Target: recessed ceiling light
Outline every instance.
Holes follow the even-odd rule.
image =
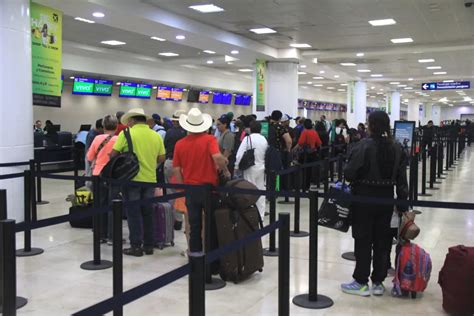
[[[105,14],[101,12],[94,12],[92,15],[97,18],[101,18],[105,17]]]
[[[401,84],[399,85],[397,86],[399,87],[406,87],[408,85]]]
[[[204,53],[210,54],[214,54],[217,52],[210,50],[203,50]]]
[[[390,18],[391,19],[383,19],[367,21],[373,26],[383,26],[396,24],[396,22],[395,20]]]
[[[337,91],[343,92],[347,91],[344,89],[337,89]]]
[[[404,90],[413,90],[413,88],[411,87],[405,87]]]
[[[376,96],[370,96],[370,98],[376,98]]]
[[[79,17],[75,17],[75,20],[91,24],[93,24],[96,22],[94,21],[83,18]]]
[[[122,84],[120,83],[122,82],[117,82],[116,84],[117,86]]]
[[[359,57],[363,57],[365,54],[361,52],[359,53],[357,53],[356,56]]]
[[[330,90],[335,89],[335,87],[328,87],[326,88]]]
[[[318,58],[313,58],[312,61],[314,64],[318,64]]]
[[[342,86],[347,86],[349,84],[343,83],[339,84]]]
[[[319,80],[326,79],[324,77],[316,76],[311,78],[314,79]]]
[[[369,88],[372,89],[372,90],[376,88],[373,86]]]
[[[157,86],[153,86],[152,89],[155,89],[153,90],[157,89]]]
[[[341,76],[337,75],[334,75],[334,78],[339,78]]]
[[[305,75],[308,73],[299,71],[296,73],[299,75]]]
[[[310,45],[306,43],[294,43],[289,45],[292,47],[295,48],[311,48],[311,45]]]
[[[209,13],[220,12],[224,11],[224,9],[213,4],[204,4],[202,5],[195,5],[189,6],[189,8],[200,12],[203,13]]]
[[[368,69],[367,69],[358,69],[357,72],[364,73],[368,73],[372,71]]]
[[[463,100],[468,102],[472,101],[472,98],[468,96],[465,96]]]
[[[208,64],[212,64],[215,62],[211,60],[207,60],[206,63]]]
[[[124,45],[127,43],[115,40],[108,40],[106,41],[101,41],[102,44],[114,46]]]
[[[171,52],[162,52],[164,53],[159,53],[159,55],[167,57],[174,57],[179,56],[179,54]]]
[[[232,50],[231,53],[232,54],[234,55],[239,54],[239,51],[237,50]]]
[[[321,87],[325,85],[321,84],[315,84],[312,86],[317,87]]]
[[[232,62],[227,62],[228,65],[232,65],[234,63]]]
[[[383,75],[381,74],[371,74],[371,77],[383,77]]]
[[[175,38],[179,40],[184,40],[186,37],[183,35],[177,35]]]
[[[404,102],[409,102],[409,99],[404,99]]]
[[[437,75],[444,75],[448,73],[446,72],[435,72],[432,74]]]
[[[276,33],[276,31],[270,28],[266,28],[267,27],[263,28],[257,28],[251,29],[248,31],[258,34],[269,34]]]
[[[318,72],[321,74],[324,74],[325,72],[326,71],[322,70]]]
[[[400,82],[391,82],[388,84],[396,85],[400,84]]]
[[[442,67],[440,66],[431,66],[427,67],[427,69],[432,70],[438,69],[442,69]]]
[[[342,66],[357,66],[355,65],[357,64],[348,62],[344,62],[339,64]]]
[[[253,70],[254,69],[245,68],[241,68],[243,69],[239,69],[238,71],[243,72],[252,72]]]
[[[379,89],[380,91],[384,91],[384,89],[382,88]]]
[[[379,95],[383,95],[383,92],[378,92],[375,94]]]
[[[454,80],[443,80],[444,83],[450,83],[454,82]]]
[[[153,36],[151,37],[150,38],[154,40],[163,42],[167,40],[159,37]]]
[[[74,76],[72,76],[68,78],[72,79],[76,79],[75,78]]]
[[[435,62],[435,60],[433,59],[419,59],[418,62],[421,63],[428,63]]]
[[[413,81],[413,78],[408,78],[409,81]]]
[[[395,39],[391,39],[391,42],[397,44],[405,43],[409,43],[413,42],[413,39],[411,38],[397,38]]]
[[[307,84],[311,85],[312,83],[312,81],[308,81]]]

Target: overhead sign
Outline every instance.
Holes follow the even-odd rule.
[[[451,90],[466,89],[470,89],[470,81],[460,81],[458,82],[440,82],[422,83],[421,88],[423,90]]]

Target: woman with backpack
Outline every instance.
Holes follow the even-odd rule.
[[[344,170],[345,179],[350,182],[353,195],[386,198],[394,198],[394,189],[395,185],[397,199],[406,200],[408,196],[408,186],[406,174],[405,154],[400,144],[392,140],[389,117],[385,112],[377,111],[369,115],[368,137],[355,144],[351,149],[347,164]],[[373,267],[371,276],[372,284],[372,295],[383,295],[385,289],[383,283],[387,275],[392,238],[390,225],[394,205],[387,205],[370,203],[354,202],[351,207],[352,217],[352,234],[355,241],[355,249],[356,265],[353,275],[354,281],[340,285],[343,292],[367,297],[371,294],[368,283],[372,263]],[[399,211],[407,211],[401,207],[397,207]]]

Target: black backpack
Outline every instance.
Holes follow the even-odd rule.
[[[126,138],[128,146],[128,151],[120,154],[112,158],[106,165],[101,172],[100,176],[107,179],[108,178],[119,180],[130,180],[138,174],[139,170],[139,161],[137,156],[133,151],[133,146],[132,141],[130,135],[130,130],[127,128],[123,130],[124,135]]]

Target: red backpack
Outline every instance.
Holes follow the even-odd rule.
[[[412,298],[416,298],[416,293],[421,293],[426,289],[429,280],[432,267],[431,259],[428,253],[416,244],[408,242],[400,247],[397,259],[395,276],[393,282],[394,286],[392,291],[392,295],[397,296],[406,296],[410,293]]]

